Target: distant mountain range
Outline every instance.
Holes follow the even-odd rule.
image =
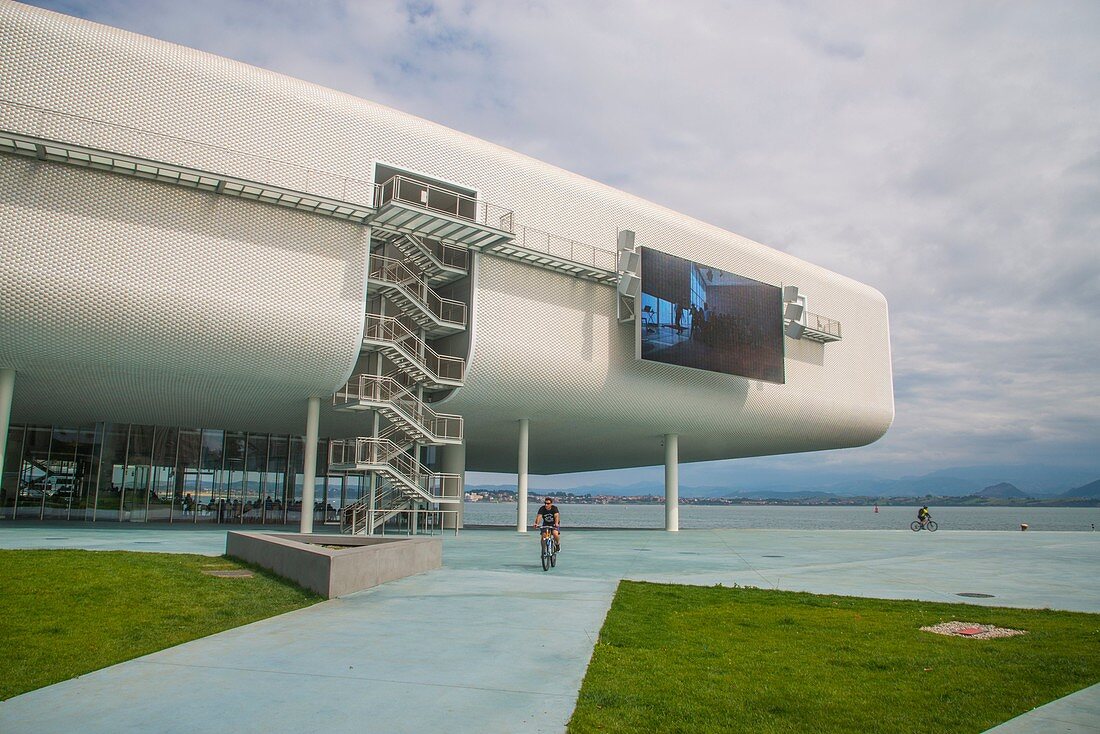
[[[1097,480],[1083,486],[1069,490],[1062,494],[1061,497],[1078,497],[1094,499],[1100,498],[1100,480]]]
[[[989,498],[1017,498],[1022,499],[1028,496],[1018,488],[1009,483],[1004,482],[987,487],[973,494],[975,496]]]
[[[786,499],[844,497],[871,497],[974,496],[998,499],[1024,499],[1085,498],[1100,499],[1100,479],[1077,487],[1038,490],[1034,486],[1026,491],[1012,483],[1004,482],[988,485],[970,478],[954,476],[938,471],[924,476],[898,479],[855,479],[826,485],[801,487],[786,485],[747,487],[679,485],[680,497],[760,499]],[[577,495],[642,496],[650,495],[663,496],[665,487],[659,482],[640,482],[628,485],[600,484],[582,484],[572,487],[557,489],[530,488],[531,497],[566,492]],[[467,485],[466,491],[506,491],[516,489],[514,484]]]

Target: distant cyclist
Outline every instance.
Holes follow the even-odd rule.
[[[539,508],[533,527],[552,528],[553,535],[555,540],[555,550],[560,552],[560,513],[552,498],[545,498],[543,506]]]
[[[926,505],[922,506],[918,512],[918,520],[922,526],[926,526],[928,522],[931,518],[930,513]]]

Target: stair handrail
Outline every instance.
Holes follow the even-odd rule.
[[[467,305],[462,301],[442,297],[423,280],[420,275],[409,268],[399,260],[381,255],[371,255],[370,277],[405,288],[419,301],[419,305],[440,321],[464,327],[466,323]]]
[[[375,495],[374,507],[372,509],[370,495],[362,497],[354,502],[344,506],[341,510],[341,533],[359,534],[360,530],[366,528],[370,523],[376,526],[385,521],[410,500],[409,495],[391,482],[386,481]],[[373,522],[371,518],[372,512],[374,516]]]
[[[442,266],[469,272],[469,249],[465,246],[441,242],[437,240],[408,233],[402,236],[433,257]]]
[[[397,347],[405,350],[410,358],[433,377],[462,382],[464,374],[465,362],[462,358],[438,354],[398,319],[394,317],[368,313],[365,320],[364,338],[375,339],[392,343]],[[409,341],[416,347],[411,352],[403,345]]]
[[[462,501],[462,476],[457,474],[434,473],[392,441],[366,437],[330,440],[329,451],[330,464],[366,464],[387,466],[398,477],[417,489],[429,502],[449,502]],[[456,490],[449,493],[448,488]]]
[[[412,390],[391,377],[382,375],[361,374],[353,376],[333,397],[333,405],[338,405],[341,397],[346,401],[366,401],[380,403],[388,403],[399,409],[411,419],[413,424],[434,438],[453,439],[461,440],[463,431],[463,419],[460,415],[440,413],[431,408],[428,404],[416,397]]]

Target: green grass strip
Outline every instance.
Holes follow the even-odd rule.
[[[12,696],[214,633],[313,604],[322,598],[287,581],[231,559],[198,555],[70,550],[0,550],[0,671],[0,700]],[[255,572],[252,578],[218,578],[202,573],[212,569],[246,569]]]
[[[909,601],[896,601],[741,588],[675,586],[622,581],[596,645],[568,731],[574,734],[593,732],[935,732],[981,732],[1031,709],[1100,681],[1100,615]],[[982,640],[936,635],[918,628],[954,620],[1027,630],[1024,636]]]

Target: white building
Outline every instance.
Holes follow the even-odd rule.
[[[460,508],[462,471],[519,471],[522,498],[528,473],[555,473],[667,463],[668,495],[674,498],[676,463],[861,446],[881,437],[893,419],[887,303],[877,290],[760,244],[498,146],[364,100],[223,58],[31,7],[3,2],[0,9],[0,424],[4,516],[211,521],[290,520],[296,502],[318,508],[301,522],[345,520],[367,530],[397,510]],[[302,446],[302,487],[295,480],[295,445]],[[675,502],[668,503],[668,527],[676,527]]]

